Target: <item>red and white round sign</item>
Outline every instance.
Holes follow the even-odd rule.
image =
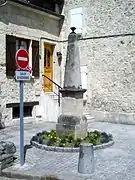
[[[24,69],[28,66],[29,62],[29,55],[27,51],[23,49],[19,49],[16,53],[16,62],[19,68],[20,67],[22,69]]]

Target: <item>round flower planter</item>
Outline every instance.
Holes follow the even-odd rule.
[[[46,150],[47,151],[62,152],[79,152],[79,147],[77,148],[61,147],[49,146],[48,146],[44,144],[39,144],[39,142],[33,141],[31,141],[31,144],[37,148]],[[102,149],[112,146],[114,143],[113,139],[112,141],[108,142],[109,143],[104,143],[100,145],[96,145],[92,147],[94,147],[94,150]]]
[[[32,138],[30,142],[31,144],[32,145],[38,148],[43,149],[47,151],[62,152],[79,152],[80,146],[79,144],[84,141],[89,141],[86,143],[91,143],[96,145],[93,146],[94,150],[106,148],[113,145],[114,143],[113,139],[111,134],[107,134],[106,132],[92,131],[87,133],[87,137],[83,139],[79,139],[73,140],[74,136],[71,135],[67,136],[57,137],[56,132],[56,130],[53,130],[49,131],[45,131],[39,132],[34,136]],[[98,137],[100,141],[98,142]],[[70,142],[72,144],[70,145]],[[58,139],[58,144],[57,142]],[[97,140],[97,144],[96,142]],[[66,144],[67,142],[67,146]],[[61,147],[62,146],[64,147]]]

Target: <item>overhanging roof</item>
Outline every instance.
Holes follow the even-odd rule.
[[[64,19],[64,16],[60,14],[54,12],[50,10],[43,8],[39,6],[37,6],[33,4],[23,0],[8,0],[7,2],[13,3],[12,2],[23,6],[31,8],[35,10],[37,10],[44,13],[49,15],[55,18],[60,19]],[[57,0],[57,2],[62,3],[65,1],[63,0]]]

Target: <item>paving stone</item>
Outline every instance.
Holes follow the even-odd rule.
[[[13,142],[5,141],[0,141],[0,147],[4,154],[14,154],[16,152],[16,148]]]
[[[135,150],[135,138],[134,140],[135,134],[135,126],[116,124],[102,123],[94,122],[90,124],[89,130],[95,130],[95,129],[107,132],[112,134],[114,138],[115,144],[111,147],[104,149],[100,150],[96,150],[94,155],[95,159],[95,172],[90,175],[85,175],[77,173],[78,157],[78,153],[58,152],[48,152],[42,149],[38,149],[34,147],[27,150],[26,159],[26,167],[22,168],[17,168],[16,166],[9,168],[4,171],[9,172],[16,172],[21,174],[25,174],[40,175],[51,174],[58,175],[60,179],[69,180],[135,180],[135,173],[134,169],[135,163],[135,158],[134,154]],[[32,136],[39,132],[43,130],[47,130],[55,127],[55,124],[44,123],[34,124],[25,124],[25,143],[28,144]],[[3,132],[4,134],[4,138],[9,141],[12,140],[17,147],[17,152],[19,155],[19,128],[12,127],[8,127],[5,132],[5,129],[0,131],[0,140],[3,140]],[[10,138],[10,133],[12,135]],[[44,129],[41,127],[45,127]]]

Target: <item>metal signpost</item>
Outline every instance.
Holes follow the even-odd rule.
[[[29,63],[29,55],[27,51],[23,49],[21,49],[16,52],[16,62],[17,64],[20,69],[18,70],[16,70],[15,75],[16,81],[19,81],[20,83],[20,165],[23,166],[24,164],[24,119],[23,121],[24,114],[24,110],[23,97],[24,81],[29,81],[30,79],[30,72],[25,70],[26,66],[27,67]]]

